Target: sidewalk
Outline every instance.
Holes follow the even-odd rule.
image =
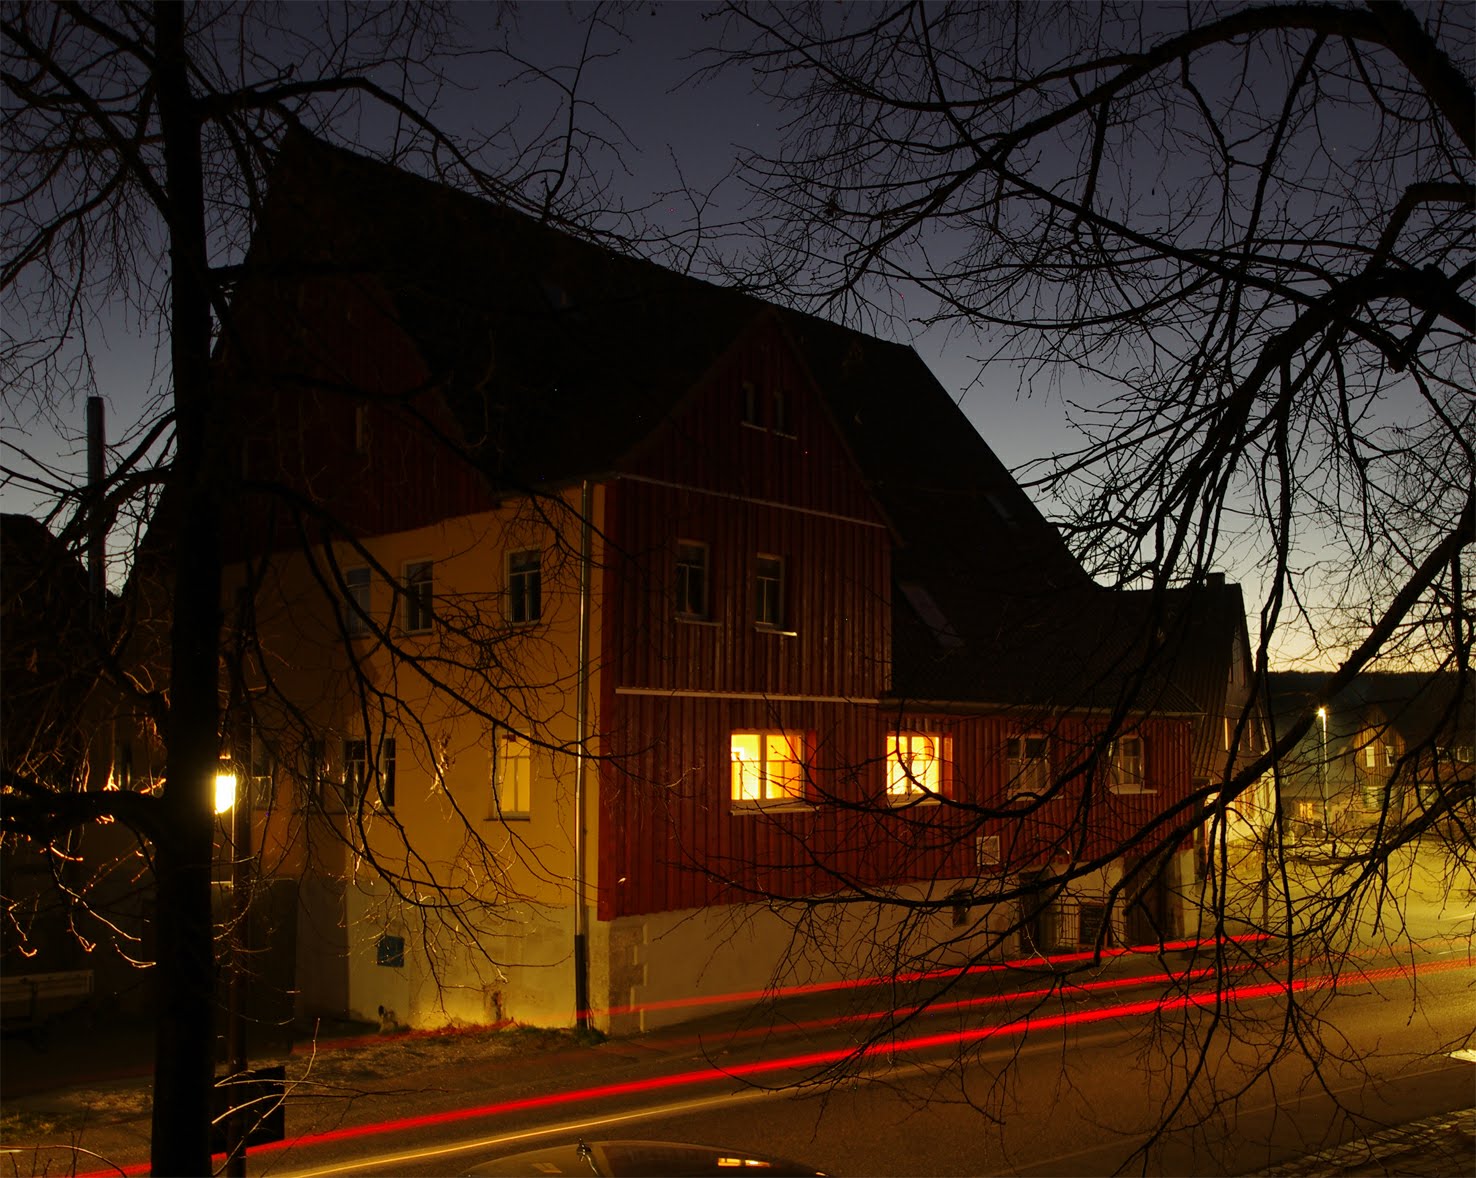
[[[1468,1108],[1385,1130],[1326,1151],[1258,1172],[1258,1178],[1373,1178],[1377,1176],[1418,1176],[1432,1178],[1451,1178],[1476,1173],[1476,1108]]]

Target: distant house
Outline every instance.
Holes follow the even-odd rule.
[[[8,977],[92,970],[99,995],[141,1000],[134,961],[143,927],[136,836],[119,825],[50,821],[50,801],[107,789],[149,789],[157,767],[147,725],[129,700],[102,674],[100,660],[114,621],[112,598],[92,595],[85,565],[43,523],[27,515],[0,515],[0,568],[3,572],[3,601],[0,605],[0,763],[3,779],[6,837],[0,844],[0,884],[3,888],[4,920],[0,922],[0,971]]]
[[[230,689],[234,756],[250,781],[263,870],[298,882],[297,975],[301,1010],[394,1016],[416,1025],[501,1018],[567,1023],[579,1007],[610,1029],[647,1026],[771,984],[949,964],[972,952],[1031,952],[1179,933],[1202,809],[1191,792],[1222,760],[1220,718],[1236,723],[1244,623],[1196,673],[1215,681],[1212,719],[1164,658],[1148,602],[1097,588],[913,351],[617,254],[459,192],[297,136],[281,152],[218,366],[239,418],[243,499],[226,602],[243,668]],[[1139,862],[1119,848],[1153,819],[1173,835],[1169,855]],[[1060,882],[1028,907],[975,901],[1020,878]],[[1164,615],[1185,636],[1208,624],[1186,596]]]
[[[1316,711],[1313,723],[1294,751],[1279,764],[1283,814],[1294,834],[1320,840],[1358,840],[1374,830],[1407,827],[1444,829],[1449,823],[1469,823],[1476,740],[1476,680],[1456,673],[1368,673]],[[1276,725],[1283,730],[1312,710],[1326,676],[1308,673],[1280,673],[1271,677],[1270,687]]]

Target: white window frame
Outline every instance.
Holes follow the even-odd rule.
[[[1025,732],[1011,735],[1006,741],[1006,789],[1009,798],[1043,797],[1050,791],[1051,779],[1050,737],[1040,732]],[[1029,745],[1039,741],[1040,755],[1029,756]]]
[[[352,813],[363,803],[374,809],[392,811],[395,806],[397,768],[396,741],[394,737],[381,737],[375,760],[370,760],[370,742],[364,738],[346,739],[342,743],[343,773],[342,786],[346,806]]]
[[[767,553],[757,553],[755,560],[753,611],[753,623],[760,629],[783,630],[785,621],[784,613],[786,574],[785,562],[783,557]]]
[[[525,548],[508,552],[506,559],[506,578],[508,597],[508,618],[513,625],[526,625],[542,620],[542,550],[538,548]],[[526,563],[525,558],[530,558],[532,563]]]
[[[678,618],[697,620],[709,619],[711,604],[711,570],[710,547],[706,542],[682,539],[677,541],[675,557],[675,580],[676,614]],[[695,603],[693,589],[693,570],[697,570],[698,582]],[[692,559],[700,555],[700,561]]]
[[[1109,773],[1109,782],[1112,792],[1120,794],[1139,794],[1156,792],[1146,785],[1146,743],[1139,733],[1128,733],[1120,736],[1111,743]],[[1128,753],[1129,748],[1136,748],[1135,756]]]
[[[492,743],[493,753],[491,801],[488,818],[519,821],[531,819],[533,780],[533,750],[531,742],[519,734],[508,729],[497,729]]]
[[[923,799],[936,801],[945,795],[951,751],[951,740],[939,732],[918,730],[901,730],[887,733],[886,758],[886,788],[889,801],[898,804]]]
[[[348,634],[356,637],[368,635],[371,629],[372,607],[372,572],[366,565],[343,569],[343,609],[345,628]]]
[[[402,584],[404,603],[404,615],[403,630],[409,634],[424,634],[432,631],[435,626],[435,561],[427,559],[405,563]]]
[[[746,729],[730,732],[730,798],[735,811],[780,808],[809,808],[806,798],[811,742],[810,734],[802,731],[769,729],[765,730]],[[754,744],[752,757],[740,751],[739,741]],[[781,748],[787,748],[789,756],[777,757],[773,754]],[[778,769],[780,765],[793,768]]]

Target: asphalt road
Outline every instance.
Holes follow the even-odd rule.
[[[802,1159],[834,1174],[1249,1174],[1397,1123],[1472,1105],[1476,1065],[1449,1052],[1470,1043],[1476,1016],[1476,972],[1462,950],[1436,950],[1423,957],[1417,982],[1386,958],[1300,995],[1306,1018],[1288,1024],[1284,997],[1250,989],[1228,1002],[1143,1011],[1134,1005],[1148,994],[1116,984],[1082,999],[1034,1006],[1029,1034],[1021,1033],[1018,1007],[965,1007],[896,1032],[896,1052],[873,1055],[863,1075],[827,1076],[822,1052],[856,1038],[855,1026],[814,1026],[726,1051],[718,1061],[734,1072],[756,1067],[743,1080],[713,1075],[700,1053],[657,1070],[679,1078],[653,1086],[641,1078],[587,1086],[563,1101],[524,1097],[465,1118],[433,1116],[381,1123],[377,1132],[252,1157],[251,1172],[304,1178],[340,1174],[452,1175],[481,1160],[583,1137],[666,1139],[745,1147]],[[800,1066],[769,1071],[762,1060],[805,1054]]]

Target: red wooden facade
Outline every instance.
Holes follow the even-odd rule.
[[[606,493],[605,535],[611,553],[604,575],[600,726],[603,745],[598,916],[602,919],[775,897],[787,898],[973,876],[980,870],[980,838],[997,835],[1003,864],[1014,871],[1107,853],[1164,807],[1182,802],[1190,780],[1188,723],[1174,718],[1143,722],[1148,793],[1121,795],[1082,780],[1032,809],[1007,802],[1005,750],[1009,736],[1038,731],[1048,734],[1058,766],[1083,757],[1101,728],[1083,717],[905,714],[890,702],[892,534],[782,333],[760,328],[724,359]],[[801,732],[809,738],[804,807],[746,808],[732,805],[730,737],[735,731]],[[946,735],[953,753],[943,801],[894,808],[887,798],[885,752],[888,733],[910,730]],[[678,616],[674,584],[677,544],[707,545],[711,601],[706,618]],[[757,627],[751,615],[755,558],[764,552],[785,561],[785,621],[781,630]],[[785,421],[745,421],[773,388],[783,389]]]

